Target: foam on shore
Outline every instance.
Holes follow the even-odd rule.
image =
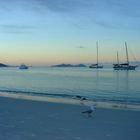
[[[140,105],[125,104],[120,103],[106,102],[100,101],[86,100],[82,100],[75,98],[60,98],[45,96],[28,95],[26,95],[22,93],[14,93],[0,92],[0,97],[4,97],[18,99],[28,100],[37,101],[47,102],[58,103],[68,104],[79,105],[83,105],[87,106],[94,105],[98,108],[115,109],[120,109],[131,110],[140,111]]]

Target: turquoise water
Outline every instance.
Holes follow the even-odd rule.
[[[21,94],[20,93],[26,94],[43,96],[50,95],[58,97],[69,97],[71,98],[78,95],[83,96],[89,99],[92,99],[100,101],[108,101],[125,103],[140,104],[140,70],[132,71],[115,71],[111,68],[98,70],[86,68],[68,68],[36,67],[32,67],[28,70],[20,70],[17,68],[0,68],[0,92],[5,92]]]

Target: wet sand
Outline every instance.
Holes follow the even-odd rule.
[[[89,117],[85,114],[80,113],[88,109],[88,107],[83,105],[74,105],[70,104],[58,103],[44,102],[19,99],[15,99],[4,97],[0,97],[0,140],[59,140],[106,140],[104,139],[111,140],[140,140],[140,134],[139,132],[140,128],[140,111],[135,111],[120,109],[105,109],[97,108],[92,115],[92,117]]]

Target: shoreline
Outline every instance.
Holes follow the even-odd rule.
[[[36,101],[43,102],[58,103],[65,104],[85,106],[89,106],[93,105],[97,107],[97,108],[110,109],[116,109],[125,110],[140,111],[140,105],[126,104],[127,103],[122,104],[122,103],[104,102],[100,101],[84,100],[81,100],[77,98],[60,98],[45,96],[30,95],[26,95],[22,93],[14,93],[0,92],[0,97],[11,98],[21,100],[25,100]]]

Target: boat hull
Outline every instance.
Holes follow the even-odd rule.
[[[19,69],[28,69],[28,66],[27,66],[23,64],[21,65],[20,65]]]
[[[90,66],[89,67],[89,68],[98,69],[102,69],[104,67],[102,66],[96,66],[98,65],[94,66],[96,65],[92,65]]]
[[[130,66],[132,65],[127,66],[123,66],[119,65],[121,66],[114,66],[114,68],[113,66],[114,70],[135,70],[137,66]]]

